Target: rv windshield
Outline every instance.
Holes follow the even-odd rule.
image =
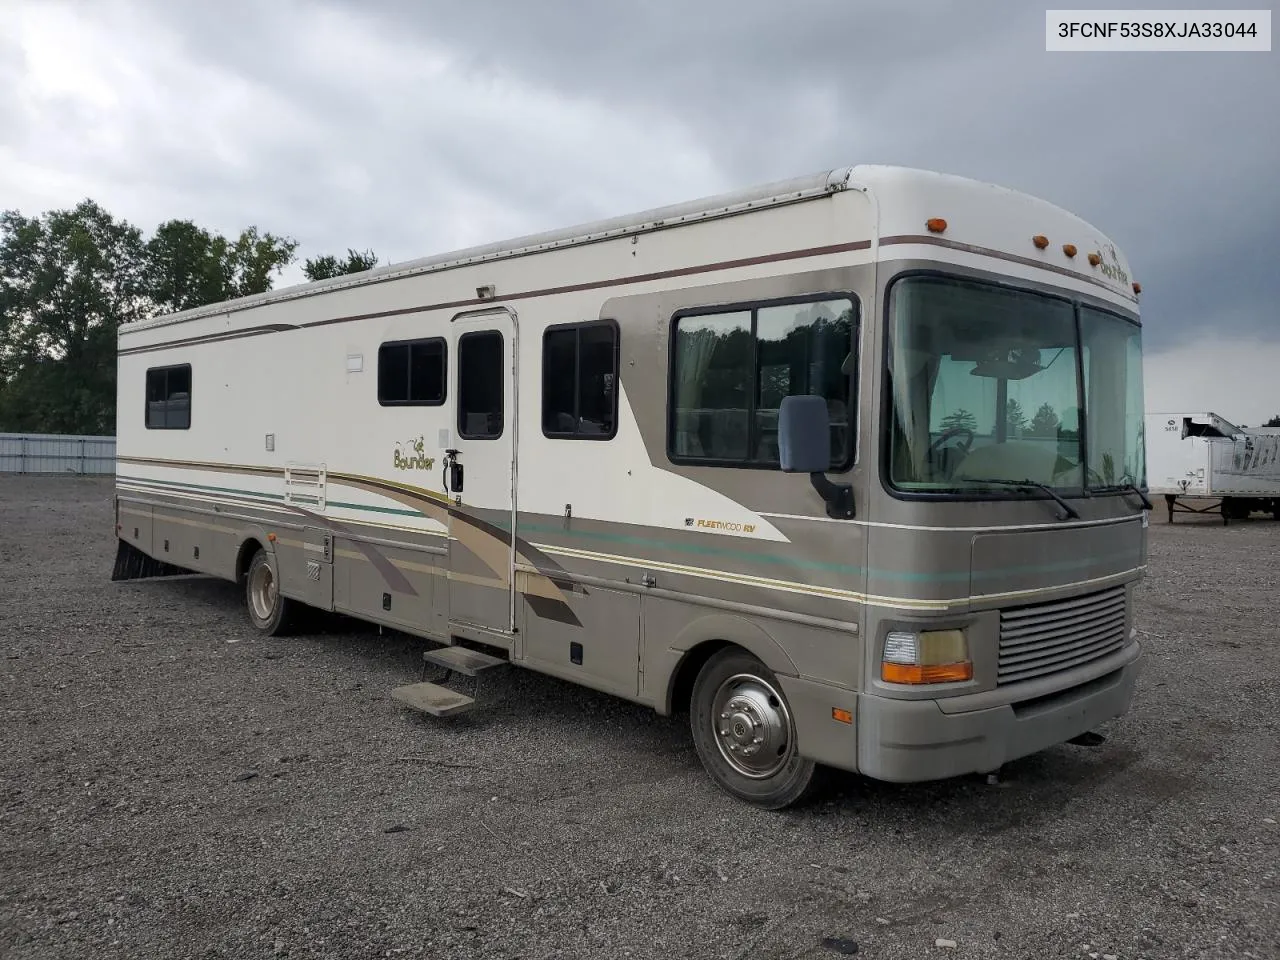
[[[902,491],[1003,496],[1028,493],[1028,485],[1069,493],[1082,491],[1086,482],[1095,489],[1145,483],[1141,437],[1142,421],[1140,327],[1118,317],[1084,308],[1078,333],[1074,304],[1061,298],[955,278],[919,276],[902,279],[893,288],[888,372],[891,392],[889,481]],[[1088,465],[1081,436],[1082,422],[1087,424]],[[1082,364],[1086,378],[1083,391],[1078,373]],[[1095,412],[1084,420],[1081,403]]]

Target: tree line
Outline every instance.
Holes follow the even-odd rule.
[[[282,271],[297,260],[298,241],[248,226],[234,236],[224,236],[187,220],[173,219],[160,224],[149,235],[87,198],[72,208],[52,210],[31,218],[11,209],[0,214],[0,432],[115,434],[116,338],[120,325],[270,290]],[[379,261],[373,251],[348,250],[344,257],[327,254],[304,260],[302,271],[312,281],[372,269]]]

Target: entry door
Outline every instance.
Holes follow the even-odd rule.
[[[447,492],[455,507],[450,516],[449,561],[449,620],[507,632],[512,629],[514,575],[510,536],[514,512],[513,463],[516,430],[515,327],[512,316],[501,308],[479,315],[459,315],[451,325],[450,347],[453,375],[450,393],[452,448],[462,469],[460,490],[450,481]]]

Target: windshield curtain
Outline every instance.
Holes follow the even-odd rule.
[[[917,276],[902,279],[893,286],[889,362],[891,406],[888,428],[890,484],[905,492],[999,495],[1011,483],[1043,484],[1061,492],[1082,492],[1087,478],[1095,490],[1126,482],[1145,483],[1141,438],[1142,406],[1140,327],[1115,316],[1085,307],[1078,332],[1075,304],[1062,298],[956,278]],[[1096,411],[1084,422],[1081,407]],[[1081,389],[1080,368],[1084,368],[1086,389]]]

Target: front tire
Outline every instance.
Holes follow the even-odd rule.
[[[690,721],[694,743],[705,769],[719,787],[740,800],[765,809],[776,810],[791,806],[807,796],[816,784],[817,764],[798,755],[795,726],[791,711],[775,675],[760,660],[738,648],[728,648],[712,656],[697,675],[691,698]]]
[[[294,618],[295,603],[279,593],[279,572],[273,558],[265,550],[258,549],[251,561],[245,577],[246,599],[250,621],[259,632],[268,636],[277,636],[287,633]]]

